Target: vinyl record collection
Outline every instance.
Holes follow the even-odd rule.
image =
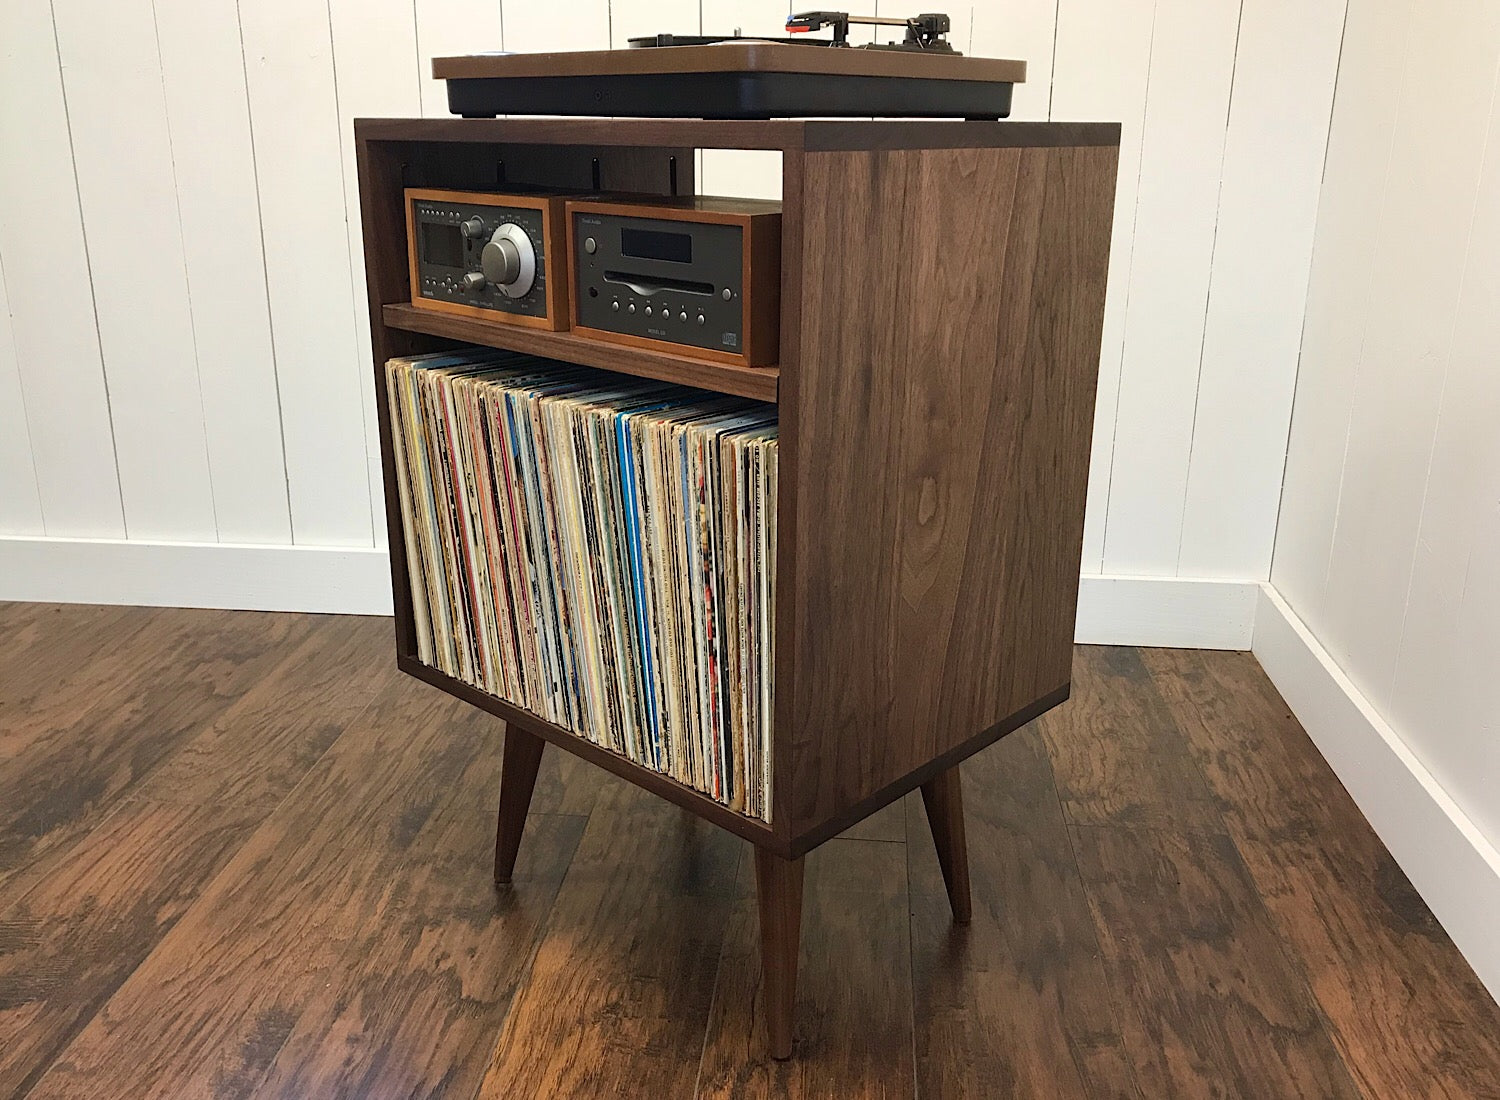
[[[420,660],[694,788],[747,815],[769,821],[777,471],[776,406],[509,352],[475,349],[389,361],[386,382]]]

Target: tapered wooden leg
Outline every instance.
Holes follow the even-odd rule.
[[[770,1052],[776,1060],[790,1057],[793,1039],[793,1023],[800,938],[804,864],[802,859],[787,860],[757,847],[754,851],[759,904],[764,998]]]
[[[498,886],[511,881],[545,742],[509,723],[505,733],[497,826],[494,871],[494,880]]]
[[[955,922],[966,925],[971,919],[970,884],[959,767],[956,765],[920,786],[922,795]]]

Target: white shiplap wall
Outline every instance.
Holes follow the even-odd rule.
[[[1352,4],[1329,149],[1272,583],[1355,686],[1487,837],[1500,848],[1500,677],[1500,339],[1500,8],[1487,0],[1360,0]]]
[[[1494,931],[1500,888],[1500,532],[1500,33],[1500,7],[1491,0],[1350,0],[1321,195],[1271,583],[1255,625],[1254,650],[1380,835],[1492,993],[1500,994],[1500,955]]]
[[[372,548],[383,538],[350,122],[356,115],[444,115],[443,89],[426,77],[431,56],[484,49],[600,48],[661,29],[774,31],[789,7],[778,0],[575,0],[550,6],[506,0],[117,0],[12,0],[0,6],[0,261],[7,310],[0,320],[0,536]],[[1017,91],[1015,118],[1121,120],[1124,128],[1085,550],[1086,573],[1257,580],[1267,576],[1333,82],[1344,18],[1344,0],[1022,0],[950,7],[956,45],[970,54],[1027,58],[1032,79]],[[757,194],[775,189],[775,167],[762,156],[705,154],[700,175],[705,189]]]

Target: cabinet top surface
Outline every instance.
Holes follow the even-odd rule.
[[[356,137],[364,141],[511,143],[611,146],[805,150],[810,152],[900,149],[1118,146],[1121,126],[1114,122],[954,121],[938,120],[725,120],[606,118],[524,118],[468,119],[452,118],[379,118],[355,119]]]
[[[600,76],[704,72],[797,73],[959,80],[1003,83],[1025,82],[1025,61],[898,51],[822,48],[782,42],[747,40],[712,44],[655,48],[535,53],[486,53],[433,59],[433,76],[439,80],[553,76]]]

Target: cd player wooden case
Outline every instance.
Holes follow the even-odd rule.
[[[566,203],[568,262],[571,273],[571,319],[575,335],[746,366],[772,365],[778,358],[781,269],[781,203],[767,200],[699,197],[680,201],[648,202],[605,199],[575,200]]]

